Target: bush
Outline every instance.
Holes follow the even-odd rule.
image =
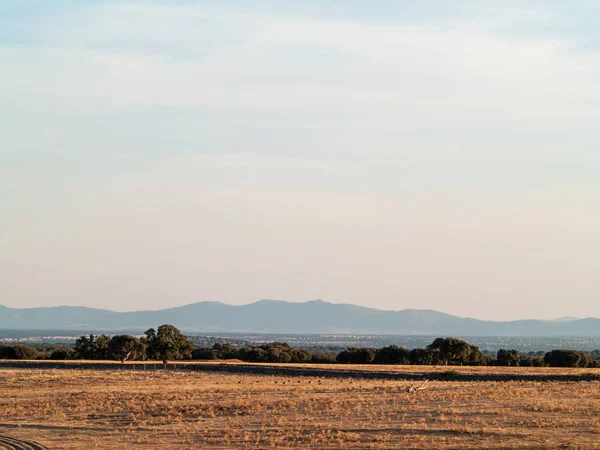
[[[36,349],[30,346],[23,344],[17,344],[14,346],[9,346],[0,344],[0,359],[23,360],[28,360],[37,359],[38,353]]]
[[[370,348],[361,348],[349,347],[348,349],[343,351],[339,353],[336,359],[337,363],[356,364],[367,364],[372,363],[375,357],[376,349]]]
[[[0,359],[15,359],[14,354],[14,349],[13,347],[2,344],[0,344]]]
[[[542,358],[538,356],[526,355],[528,356],[521,356],[520,358],[519,365],[525,367],[543,367],[547,365],[543,358]]]
[[[239,358],[244,361],[251,362],[269,362],[269,356],[268,352],[261,348],[251,346],[243,348],[239,350]]]
[[[213,360],[220,359],[217,351],[213,349],[207,348],[195,348],[192,352],[192,360]]]
[[[489,358],[480,351],[479,347],[471,345],[471,351],[469,355],[464,363],[471,366],[480,366],[487,365],[491,359]]]
[[[313,352],[311,356],[311,362],[313,363],[328,364],[332,364],[336,363],[336,359],[337,355],[335,352],[330,352],[316,351],[318,352]]]
[[[374,358],[372,363],[383,364],[410,364],[410,351],[403,347],[399,347],[396,345],[391,345],[376,350]]]
[[[145,360],[147,352],[146,344],[139,339],[129,335],[115,335],[110,338],[107,348],[107,356],[113,359],[119,360],[123,363],[128,360]]]
[[[50,359],[53,360],[66,360],[73,359],[75,355],[74,351],[67,349],[62,348],[64,349],[58,349],[54,351],[50,354]]]
[[[107,335],[104,334],[96,336],[93,333],[88,336],[80,336],[76,341],[74,347],[76,359],[97,360],[108,359],[108,346],[110,339]]]
[[[37,358],[38,354],[37,350],[27,345],[22,344],[18,344],[14,347],[15,349],[16,359],[23,360],[32,360]]]
[[[544,356],[544,360],[550,367],[583,367],[583,368],[591,366],[593,361],[589,355],[581,351],[573,350],[567,350],[560,349],[547,352]]]
[[[502,366],[520,366],[520,353],[516,350],[510,350],[500,349],[497,354],[497,365]]]
[[[414,348],[409,353],[409,359],[411,364],[416,365],[436,365],[440,363],[439,356],[439,352],[435,351],[431,351],[427,349],[421,348]]]

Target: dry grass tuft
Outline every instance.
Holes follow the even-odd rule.
[[[64,370],[0,370],[0,434],[38,441],[53,449],[98,448],[201,448],[362,448],[384,449],[411,448],[600,448],[600,418],[598,414],[600,402],[600,382],[565,383],[517,382],[430,382],[427,390],[406,393],[407,382],[385,380],[351,380],[178,372],[116,372]]]

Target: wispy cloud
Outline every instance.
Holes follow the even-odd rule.
[[[561,2],[433,2],[349,1],[340,6],[324,2],[223,2],[211,5],[194,2],[34,2],[36,6],[0,6],[0,194],[12,213],[0,243],[11,249],[0,258],[1,273],[16,274],[8,255],[20,254],[19,278],[27,278],[27,259],[37,259],[36,271],[60,261],[55,271],[66,284],[69,272],[82,258],[92,274],[68,295],[91,295],[95,263],[111,266],[110,243],[124,247],[118,270],[133,270],[137,253],[159,257],[144,268],[159,280],[161,271],[193,291],[195,263],[208,272],[211,266],[197,261],[200,252],[240,282],[209,281],[199,296],[226,291],[220,298],[247,302],[277,276],[277,297],[300,299],[304,294],[360,302],[364,292],[387,299],[378,306],[390,306],[396,298],[419,298],[436,308],[439,293],[471,298],[455,313],[491,313],[480,304],[480,296],[500,300],[519,289],[541,302],[577,282],[581,299],[596,291],[582,276],[589,273],[591,258],[600,248],[596,225],[600,156],[593,145],[598,141],[597,112],[600,108],[600,35],[592,25],[598,4],[584,1],[576,12]],[[34,292],[7,279],[2,284],[15,298],[26,299]],[[271,262],[260,261],[265,277],[243,271],[263,252],[272,256]],[[47,242],[53,231],[66,244],[65,259]],[[590,314],[582,302],[578,311],[556,311],[549,315]],[[306,274],[306,283],[327,288],[323,294],[304,287],[300,274]],[[184,276],[174,272],[174,262],[180,258],[186,265]],[[101,280],[118,278],[117,270],[106,269]],[[411,280],[397,281],[399,267]],[[51,283],[56,297],[65,286]],[[376,274],[372,264],[387,267]],[[173,244],[181,256],[170,254]],[[73,233],[79,241],[67,243]]]
[[[311,112],[357,112],[357,122],[390,123],[398,118],[441,126],[458,119],[481,122],[517,116],[535,123],[537,117],[554,126],[567,122],[574,126],[598,107],[599,98],[593,88],[600,72],[599,55],[578,50],[576,37],[498,35],[467,27],[463,30],[438,26],[404,24],[365,24],[353,21],[279,17],[259,17],[194,6],[160,6],[107,4],[57,20],[53,45],[40,48],[5,47],[0,50],[5,66],[2,77],[7,95],[41,103],[40,107],[95,111],[159,107],[275,110]]]

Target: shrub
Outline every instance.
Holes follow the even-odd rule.
[[[552,367],[589,367],[592,363],[592,358],[587,354],[583,352],[575,350],[569,350],[559,349],[548,352],[544,355],[544,361]]]
[[[360,364],[367,364],[372,363],[375,357],[376,349],[370,348],[361,348],[349,347],[348,349],[343,351],[339,353],[336,359],[337,363]]]
[[[500,349],[497,354],[497,365],[502,366],[520,366],[520,353],[516,350],[510,350]]]
[[[58,349],[54,351],[50,354],[50,359],[53,360],[66,360],[73,359],[75,355],[74,351],[67,349],[61,348],[63,349]]]
[[[32,360],[37,358],[38,354],[37,350],[27,345],[23,344],[18,344],[13,347],[14,351],[14,359],[21,360]]]
[[[337,355],[335,352],[330,352],[316,351],[318,352],[313,352],[311,356],[311,362],[314,363],[331,364],[336,363],[336,359]]]
[[[403,347],[399,347],[396,345],[391,345],[376,350],[374,358],[372,363],[385,364],[410,364],[410,351]]]

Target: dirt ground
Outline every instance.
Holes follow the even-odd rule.
[[[227,448],[327,449],[332,448],[359,449],[437,448],[444,449],[567,448],[600,449],[600,381],[565,382],[514,381],[496,382],[430,382],[426,390],[407,393],[408,381],[372,380],[206,373],[198,372],[139,372],[126,371],[1,369],[0,374],[0,435],[37,442],[51,449],[124,448],[154,449]],[[469,371],[490,369],[464,368]]]

